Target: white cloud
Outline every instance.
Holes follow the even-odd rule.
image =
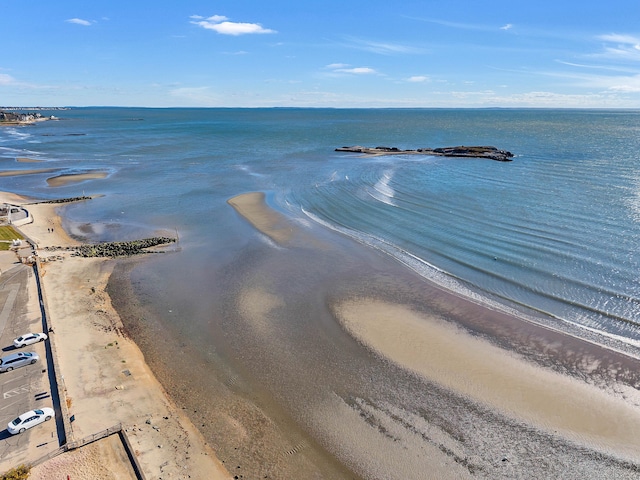
[[[228,17],[221,15],[214,15],[207,18],[206,17],[206,21],[213,23],[217,23],[224,22],[228,20],[229,20]]]
[[[266,34],[277,33],[275,30],[267,29],[256,23],[246,23],[230,22],[226,16],[216,15],[206,18],[195,15],[189,17],[193,20],[191,23],[206,29],[213,30],[220,34],[236,36],[248,34]]]
[[[619,92],[608,92],[577,94],[569,94],[547,91],[532,91],[502,95],[490,90],[480,91],[452,91],[432,92],[442,98],[441,103],[447,106],[499,106],[512,107],[583,108],[610,107],[629,107],[628,100]]]
[[[430,79],[428,76],[420,75],[416,76],[412,76],[407,79],[408,82],[416,83],[420,83],[429,81]]]
[[[415,20],[439,25],[445,27],[458,29],[476,31],[484,31],[488,32],[495,31],[496,25],[478,24],[457,22],[431,18],[407,17]],[[507,29],[513,27],[510,23],[500,28]]]
[[[502,30],[509,30],[513,28],[513,25],[511,24],[507,24],[499,28]]]
[[[611,58],[629,60],[640,61],[640,38],[635,36],[618,34],[607,34],[598,36],[597,38],[609,44],[615,44],[615,46],[605,46],[604,50],[604,54],[597,55]]]
[[[350,64],[340,63],[329,64],[324,68],[331,71],[327,75],[331,76],[354,75],[362,75],[379,74],[375,69],[368,67],[352,67]]]
[[[354,68],[340,68],[333,70],[336,72],[354,74],[362,75],[363,74],[373,74],[377,72],[373,69],[368,67],[356,67]]]
[[[607,42],[622,44],[629,44],[633,45],[637,47],[640,42],[640,38],[629,35],[611,34],[607,34],[601,35],[598,38]]]
[[[597,88],[604,89],[611,92],[630,93],[640,93],[640,75],[628,75],[602,76],[595,75],[583,77],[583,82],[588,86],[592,88]]]
[[[609,87],[609,90],[616,92],[629,93],[640,93],[640,76],[636,76],[630,77],[619,78],[617,82]]]
[[[349,42],[346,46],[357,49],[384,55],[401,54],[416,54],[425,52],[422,48],[418,48],[413,46],[395,43],[375,41],[368,40],[350,37],[345,38]]]
[[[222,99],[220,95],[212,91],[210,87],[178,87],[169,92],[170,96],[177,99],[182,103],[186,103],[187,105],[208,106],[214,106],[219,105]]]
[[[218,24],[214,24],[209,27],[204,28],[210,28],[221,34],[232,35],[255,34],[263,34],[276,33],[272,30],[263,28],[260,24],[247,23],[222,22]]]
[[[67,19],[66,22],[69,23],[85,26],[89,26],[93,23],[91,22],[83,19],[77,18],[70,18],[72,19]]]
[[[9,75],[7,74],[0,74],[0,86],[7,85],[11,85],[16,83],[15,79]]]

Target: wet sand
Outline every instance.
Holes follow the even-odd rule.
[[[293,227],[287,219],[273,210],[267,207],[264,202],[265,196],[263,192],[252,192],[233,197],[227,201],[237,212],[251,223],[261,232],[266,235],[278,244],[286,244],[291,240],[293,233]]]
[[[382,356],[441,385],[514,418],[595,448],[623,456],[633,461],[640,461],[640,416],[637,406],[571,377],[543,369],[484,340],[469,335],[462,330],[435,317],[429,317],[403,305],[397,305],[372,299],[345,302],[336,308],[337,314],[349,332]]]
[[[51,187],[58,187],[65,186],[70,184],[83,182],[88,180],[104,178],[108,176],[108,173],[103,171],[96,171],[92,172],[73,174],[61,175],[53,177],[47,179],[47,184]]]
[[[49,168],[47,169],[41,169],[19,170],[12,170],[0,171],[0,176],[4,177],[15,176],[27,175],[45,173],[49,173],[57,170],[53,168]]]
[[[136,288],[135,270],[143,259],[117,261],[113,275],[110,267],[82,271],[72,285],[73,299],[59,297],[58,312],[83,304],[92,309],[91,320],[99,331],[117,321],[105,307],[112,304],[171,398],[198,429],[230,471],[246,478],[424,479],[501,478],[634,479],[640,475],[637,432],[640,364],[636,359],[474,304],[434,286],[388,257],[337,236],[314,230],[312,235],[267,206],[261,193],[237,196],[229,202],[245,220],[279,246],[256,240],[242,247],[242,253],[214,273],[221,283],[202,290],[212,297],[206,325],[161,321],[157,312],[168,307],[147,304]],[[89,373],[79,370],[75,396],[98,400],[103,393],[84,389]],[[186,273],[190,290],[200,287],[196,272]],[[91,293],[90,286],[100,286],[109,276],[109,288]],[[291,241],[314,236],[315,242]],[[59,282],[51,269],[48,282]],[[90,420],[90,408],[80,418]]]
[[[373,279],[353,280],[342,291],[324,292],[335,322],[386,366],[380,368],[380,377],[370,381],[399,391],[387,401],[373,400],[369,392],[359,397],[355,392],[313,405],[322,425],[314,425],[315,436],[329,438],[327,448],[366,478],[634,478],[640,470],[640,395],[640,360],[502,312],[494,311],[409,276],[403,286],[403,277],[385,279],[382,285]],[[240,315],[264,342],[273,334],[274,320],[288,302],[266,282],[251,289],[242,289]],[[262,195],[242,195],[229,202],[233,206],[242,203],[241,215],[257,229],[270,237],[281,228],[278,220],[260,214],[267,208]],[[429,389],[429,399],[399,399],[401,391],[409,391]],[[368,457],[346,439],[352,435],[367,447]],[[429,456],[429,461],[404,458],[407,453]],[[388,366],[392,371],[385,380],[383,372]],[[428,475],[418,473],[422,467],[430,469]],[[404,372],[410,377],[401,386]],[[364,425],[354,417],[367,419]],[[370,460],[355,460],[358,455]],[[378,433],[366,427],[376,426]],[[381,462],[378,455],[388,456]]]

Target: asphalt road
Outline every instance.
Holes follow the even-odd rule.
[[[35,275],[32,267],[16,264],[7,270],[3,269],[0,275],[0,357],[17,351],[36,352],[41,358],[36,364],[21,367],[9,372],[0,373],[0,474],[23,463],[29,463],[58,448],[60,443],[56,421],[45,422],[30,429],[21,434],[11,435],[6,429],[7,423],[26,411],[43,407],[54,407],[48,371],[47,344],[50,340],[18,349],[13,348],[13,339],[25,333],[43,331],[43,323]]]

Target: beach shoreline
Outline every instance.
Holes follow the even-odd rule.
[[[137,458],[148,478],[174,478],[225,479],[231,477],[197,429],[174,403],[147,365],[141,351],[127,335],[105,289],[115,263],[112,259],[74,257],[66,248],[79,244],[64,231],[58,211],[60,204],[36,203],[31,199],[2,191],[0,201],[18,205],[26,204],[35,221],[19,228],[36,245],[41,264],[41,275],[48,306],[49,318],[64,384],[65,401],[73,418],[71,440],[79,440],[120,423],[134,449]],[[79,455],[63,454],[33,468],[31,478],[46,479],[62,468],[74,477],[73,472],[81,477],[90,471],[96,479],[118,478],[119,465],[109,465],[109,461],[122,462],[122,456],[105,454],[112,449],[105,447],[100,455]]]
[[[602,453],[636,466],[640,461],[640,429],[639,360],[634,357],[502,311],[496,311],[434,285],[434,294],[428,305],[368,292],[334,297],[329,303],[334,318],[348,334],[385,362],[391,362],[404,371],[408,371],[498,415],[507,423],[525,424],[540,434],[594,451],[594,459]],[[264,235],[273,238],[282,230],[282,219],[260,215],[261,209],[268,209],[264,195],[248,192],[228,201],[240,215]],[[437,460],[434,453],[434,465],[446,464],[446,459]],[[452,478],[459,474],[449,472]],[[295,228],[288,235],[295,235]]]
[[[359,294],[357,287],[325,296],[335,324],[383,363],[414,376],[429,387],[434,403],[433,412],[412,418],[410,429],[423,435],[417,451],[397,429],[398,412],[385,412],[387,406],[361,398],[347,404],[339,396],[322,405],[322,416],[331,428],[342,429],[341,422],[368,439],[388,430],[397,436],[391,446],[381,441],[379,449],[408,465],[387,471],[372,458],[367,466],[327,447],[326,439],[318,444],[273,409],[263,409],[267,401],[247,392],[240,378],[224,378],[224,372],[209,371],[217,392],[209,401],[228,404],[222,415],[208,419],[219,434],[212,438],[210,429],[197,426],[210,412],[195,412],[187,397],[197,395],[196,391],[185,392],[186,375],[179,384],[153,358],[152,331],[139,333],[134,324],[145,310],[136,310],[127,271],[139,260],[80,259],[55,251],[45,253],[45,247],[78,243],[64,232],[56,204],[29,205],[36,222],[22,229],[38,245],[43,261],[43,278],[71,407],[77,418],[73,426],[75,436],[90,435],[114,418],[92,418],[96,407],[127,413],[123,422],[145,469],[176,478],[230,478],[222,463],[237,462],[237,471],[269,474],[268,478],[286,478],[281,472],[312,472],[322,478],[407,478],[424,461],[436,478],[523,478],[523,472],[539,475],[571,471],[585,478],[600,478],[595,465],[622,479],[633,478],[638,470],[640,445],[638,407],[636,360],[622,356],[598,360],[604,351],[553,331],[547,334],[528,323],[435,289],[429,301],[373,291],[369,284]],[[259,191],[234,197],[228,202],[246,222],[277,244],[300,249],[292,239],[300,238],[299,228],[269,207]],[[236,315],[254,328],[265,328],[285,300],[270,292],[266,283],[242,287]],[[4,200],[16,203],[27,199],[5,193]],[[64,457],[44,464],[58,470]],[[32,478],[48,478],[44,465]],[[317,249],[321,239],[305,244],[305,248]],[[361,428],[364,418],[378,429]],[[570,397],[581,397],[573,412]],[[220,468],[218,477],[210,475],[212,465]],[[536,462],[536,454],[553,461]],[[183,344],[182,353],[188,355],[191,347]],[[590,357],[594,363],[587,365],[579,362]],[[60,294],[61,285],[72,294]],[[418,452],[428,459],[411,457]],[[460,420],[460,408],[468,418]],[[544,346],[544,354],[534,350]]]

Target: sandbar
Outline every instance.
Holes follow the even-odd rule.
[[[75,183],[78,183],[94,179],[100,179],[104,178],[108,176],[108,172],[100,171],[94,171],[92,172],[81,173],[75,174],[68,174],[60,175],[53,177],[47,179],[47,184],[52,187],[59,187],[64,186]]]
[[[553,433],[559,433],[575,442],[585,443],[600,450],[625,454],[628,459],[636,461],[640,460],[640,418],[636,406],[571,377],[540,368],[509,352],[471,335],[439,318],[420,313],[404,305],[385,302],[371,298],[343,302],[335,307],[336,315],[351,334],[379,354],[406,369],[512,417]]]
[[[292,239],[293,233],[293,228],[289,221],[282,215],[270,208],[264,203],[265,195],[261,192],[252,192],[235,196],[227,201],[236,211],[253,225],[258,230],[278,244],[286,244]]]
[[[18,176],[45,173],[49,173],[57,170],[53,168],[49,168],[47,169],[41,169],[19,170],[14,170],[0,171],[0,177]]]

